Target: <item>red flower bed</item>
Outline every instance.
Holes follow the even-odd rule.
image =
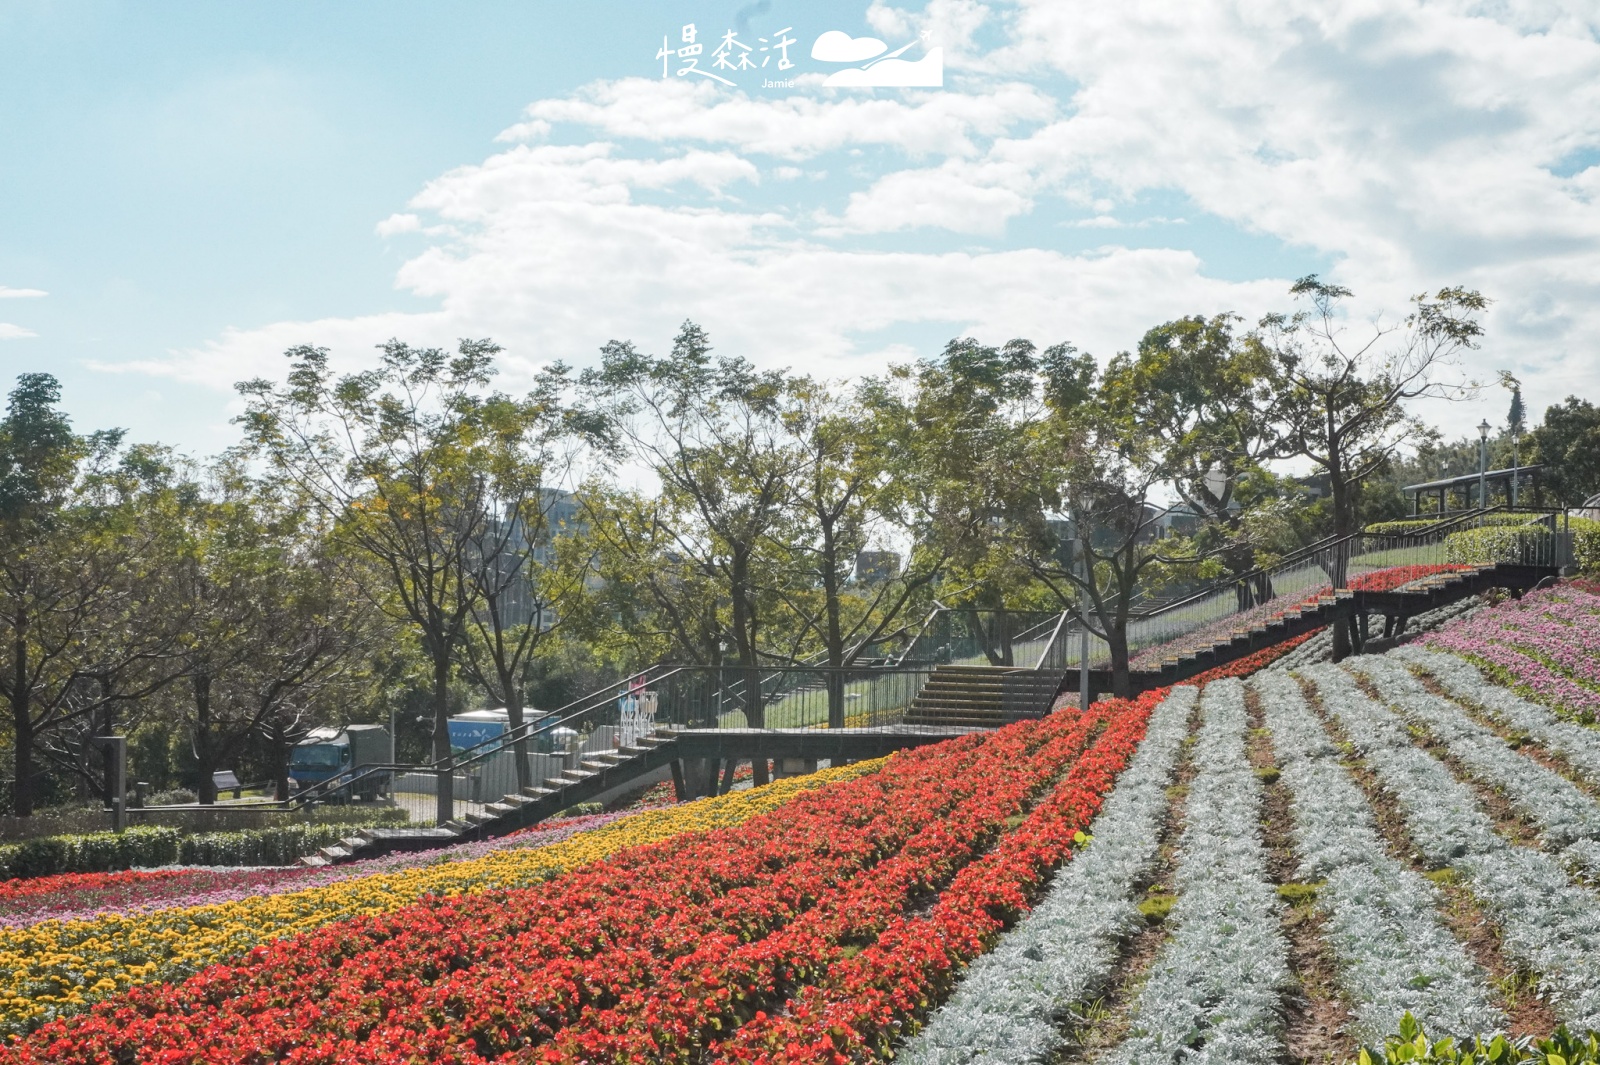
[[[712,1060],[717,1062],[844,1063],[887,1052],[909,1021],[921,1016],[947,994],[962,966],[988,948],[997,934],[1023,913],[1051,870],[1069,857],[1076,838],[1089,824],[1110,787],[1143,738],[1150,711],[1168,692],[1161,688],[1133,700],[1096,703],[1112,714],[1110,725],[1091,751],[1078,761],[1053,793],[989,854],[965,867],[925,917],[897,917],[865,951],[835,964],[789,1002],[783,1015],[762,1014],[730,1036]]]
[[[1065,857],[1065,846],[1011,843],[1027,826],[1051,820],[1037,808],[1022,829],[1011,829],[1016,814],[1074,763],[1096,767],[1073,794],[1080,805],[1096,806],[1110,778],[1103,769],[1145,720],[1145,712],[1120,713],[1087,756],[1078,757],[1111,704],[1084,720],[1065,714],[900,755],[879,773],[803,796],[779,811],[728,829],[633,849],[538,887],[450,900],[429,900],[389,915],[345,922],[255,949],[236,965],[213,966],[183,984],[143,988],[103,1002],[86,1015],[48,1025],[3,1056],[25,1061],[474,1061],[512,1051],[525,1058],[676,1056],[845,966],[861,939],[888,934],[919,906],[982,894],[963,873],[998,838],[996,853]],[[1003,897],[1020,905],[1024,900],[1012,886]]]
[[[1257,651],[1249,655],[1201,673],[1181,683],[1194,685],[1202,687],[1209,682],[1226,678],[1248,676],[1274,662],[1322,631],[1326,627],[1320,627]],[[1169,689],[1160,689],[1164,693]]]
[[[0,881],[0,910],[15,901],[43,895],[90,896],[117,889],[195,878],[194,870],[125,870],[114,872],[72,873]]]
[[[1449,572],[1459,572],[1473,567],[1457,564],[1437,564],[1433,565],[1410,565],[1394,567],[1361,575],[1349,580],[1349,587],[1353,590],[1376,591],[1387,591],[1426,577]]]

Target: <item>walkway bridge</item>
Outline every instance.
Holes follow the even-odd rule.
[[[364,829],[305,861],[320,864],[501,836],[538,823],[580,803],[602,801],[670,775],[679,799],[727,791],[737,762],[772,758],[783,772],[810,772],[824,758],[838,765],[1051,713],[1061,692],[1077,693],[1083,669],[1092,693],[1110,692],[1113,678],[1102,642],[1084,637],[1068,613],[954,610],[940,606],[899,654],[841,670],[814,665],[754,670],[661,664],[525,723],[521,730],[456,753],[444,763],[364,765],[350,778],[309,788],[292,802],[299,807],[372,791],[412,812],[411,827]],[[1556,575],[1571,557],[1570,543],[1553,512],[1527,512],[1530,530],[1490,532],[1512,517],[1500,507],[1399,536],[1357,535],[1318,542],[1268,567],[1129,612],[1132,691],[1168,686],[1324,625],[1346,625],[1357,651],[1369,640],[1399,635],[1412,617],[1495,587],[1522,591]],[[447,773],[454,801],[454,817],[435,824],[437,786]],[[1473,531],[1473,544],[1454,534]]]

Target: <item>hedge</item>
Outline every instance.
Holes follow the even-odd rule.
[[[186,834],[175,828],[155,826],[132,827],[120,834],[110,831],[45,837],[0,846],[0,878],[25,878],[65,873],[98,872],[176,864],[230,866],[253,865],[288,865],[354,832],[350,824],[296,823],[265,828],[228,832]]]
[[[1600,520],[1574,517],[1569,520],[1574,542],[1575,563],[1580,572],[1590,575],[1600,574]]]
[[[1536,560],[1550,551],[1550,529],[1544,525],[1522,526],[1494,526],[1490,525],[1451,533],[1445,539],[1446,562],[1453,563],[1484,565],[1502,562],[1517,563],[1527,558]]]
[[[1421,532],[1452,519],[1448,516],[1440,517],[1409,519],[1374,523],[1365,527],[1364,532],[1374,535],[1397,536]],[[1476,519],[1476,527],[1505,526],[1519,526],[1543,520],[1543,515],[1536,515],[1509,513],[1495,513]]]

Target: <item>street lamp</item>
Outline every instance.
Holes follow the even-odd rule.
[[[1480,460],[1478,501],[1480,510],[1487,510],[1486,483],[1487,455],[1487,440],[1491,427],[1485,418],[1478,427],[1480,438]]]
[[[1519,443],[1520,429],[1517,424],[1512,424],[1510,428],[1513,442],[1513,457],[1512,478],[1510,484],[1510,504],[1514,510],[1518,504],[1518,483],[1520,470]]]

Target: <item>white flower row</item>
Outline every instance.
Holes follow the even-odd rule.
[[[1134,890],[1156,861],[1162,823],[1169,804],[1167,793],[1198,693],[1194,687],[1179,687],[1154,710],[1145,738],[1090,828],[1094,840],[1064,868],[1045,897],[993,951],[972,963],[953,996],[895,1058],[916,1065],[1049,1061],[1064,1040],[1062,1023],[1078,1007],[1101,995],[1117,962],[1120,944],[1143,924]]]
[[[1562,756],[1581,776],[1600,784],[1600,732],[1560,718],[1545,707],[1521,697],[1510,690],[1490,680],[1472,663],[1455,655],[1434,651],[1413,643],[1394,652],[1395,657],[1426,671],[1455,699],[1469,706],[1474,706],[1532,738],[1545,748]]]
[[[1349,673],[1335,666],[1317,666],[1303,671],[1389,793],[1395,797],[1415,847],[1435,866],[1453,866],[1502,932],[1502,945],[1510,957],[1541,975],[1542,985],[1562,1020],[1578,1030],[1600,1029],[1600,898],[1572,884],[1558,860],[1542,852],[1509,844],[1498,833],[1470,790],[1439,760],[1415,747],[1399,718],[1360,691]]]
[[[1439,918],[1437,891],[1427,880],[1391,857],[1376,829],[1368,801],[1339,762],[1338,752],[1306,703],[1299,685],[1281,670],[1259,672],[1251,683],[1261,700],[1283,782],[1291,792],[1292,830],[1300,860],[1297,876],[1304,881],[1323,881],[1315,904],[1328,916],[1323,933],[1338,962],[1340,983],[1354,1009],[1353,1035],[1365,1043],[1382,1043],[1409,1010],[1430,1032],[1462,1035],[1503,1029],[1505,1017],[1492,1005],[1483,973]]]
[[[1419,679],[1399,661],[1382,656],[1361,656],[1345,662],[1346,669],[1369,677],[1391,707],[1431,732],[1473,777],[1501,791],[1518,811],[1538,824],[1545,846],[1556,852],[1576,870],[1591,877],[1600,876],[1600,805],[1562,776],[1516,750],[1489,729],[1472,720],[1457,704],[1428,692]]]
[[[1194,753],[1199,770],[1189,793],[1175,879],[1179,897],[1167,918],[1176,929],[1157,957],[1136,1005],[1130,1036],[1107,1057],[1117,1065],[1187,1062],[1276,1063],[1283,1053],[1282,996],[1291,983],[1286,944],[1280,929],[1281,902],[1267,876],[1265,851],[1260,832],[1262,785],[1245,758],[1244,737],[1247,721],[1241,682],[1231,679],[1208,684],[1200,701],[1204,718]]]

